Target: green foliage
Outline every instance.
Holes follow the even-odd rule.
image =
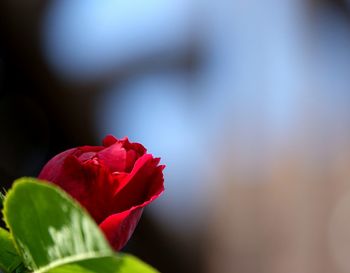
[[[37,183],[34,179],[24,178],[18,181],[8,193],[4,203],[4,211],[5,221],[13,234],[14,240],[23,259],[26,266],[30,269],[36,271],[43,268],[52,266],[60,261],[64,263],[81,259],[111,255],[112,251],[95,223],[80,207],[63,192],[58,190],[47,183]]]
[[[69,264],[54,268],[47,272],[52,273],[71,273],[69,272],[84,273],[102,272],[105,273],[156,273],[156,271],[152,268],[131,255],[121,254],[117,257],[106,257],[93,259],[83,260],[75,263]]]
[[[6,224],[10,229],[14,241],[24,265],[30,272],[39,273],[49,272],[60,273],[76,272],[81,273],[153,273],[158,272],[132,256],[122,254],[116,255],[111,248],[97,225],[83,208],[64,192],[55,186],[41,182],[33,178],[23,178],[16,181],[13,187],[6,195],[3,212]],[[0,263],[9,263],[10,259],[0,255]],[[3,268],[12,273],[13,267],[9,269]],[[9,239],[10,235],[3,236]]]
[[[0,207],[1,209],[3,205],[2,205],[6,195],[6,192],[4,188],[2,191],[0,189]]]
[[[19,269],[23,267],[22,261],[17,252],[11,239],[11,237],[10,233],[5,230],[1,228],[0,229],[0,269],[6,272],[18,272]]]
[[[6,190],[3,188],[1,189],[0,190],[0,225],[1,227],[4,223],[3,224],[2,218],[1,211],[3,207],[3,202],[5,198],[6,194]],[[0,272],[1,273],[1,270]]]
[[[119,254],[120,262],[120,267],[118,273],[140,273],[138,272],[147,273],[160,273],[150,266],[146,264],[137,258],[131,255],[125,254]]]

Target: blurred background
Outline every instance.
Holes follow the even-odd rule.
[[[65,149],[85,144],[98,145],[106,134],[112,133],[118,137],[128,136],[132,141],[141,142],[166,165],[165,173],[166,193],[148,208],[126,250],[138,256],[165,273],[330,273],[350,273],[350,0],[130,0],[46,0],[1,0],[0,5],[0,187],[9,188],[13,180],[21,176],[36,176],[47,160]]]

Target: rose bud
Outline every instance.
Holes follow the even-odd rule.
[[[46,180],[57,185],[66,191],[84,207],[96,221],[115,250],[120,250],[130,238],[142,214],[143,208],[159,196],[164,190],[162,169],[166,166],[159,164],[160,158],[155,158],[150,154],[146,153],[146,149],[140,143],[130,143],[127,138],[119,140],[109,134],[103,141],[103,146],[83,146],[67,150],[53,157],[44,167],[39,175],[40,179]]]

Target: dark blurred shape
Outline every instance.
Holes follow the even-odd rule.
[[[47,117],[33,90],[33,81],[19,69],[18,65],[10,55],[10,51],[3,41],[0,45],[1,49],[0,54],[1,65],[0,76],[0,150],[1,155],[0,166],[0,185],[8,188],[15,178],[25,175],[36,175],[47,156],[48,151],[49,131],[49,125]]]
[[[0,166],[1,172],[6,174],[6,176],[14,178],[19,176],[30,175],[35,175],[39,170],[46,157],[48,146],[48,122],[45,115],[40,106],[30,99],[19,95],[14,95],[0,98],[0,148],[2,160],[0,162]]]

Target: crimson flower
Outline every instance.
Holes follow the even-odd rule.
[[[39,175],[40,179],[46,180],[57,185],[66,191],[82,205],[90,213],[102,230],[114,249],[119,250],[125,245],[131,236],[142,214],[143,208],[159,196],[164,190],[163,170],[165,166],[159,164],[161,158],[155,158],[150,154],[146,153],[146,149],[140,143],[132,143],[126,138],[119,140],[109,134],[103,141],[103,146],[84,146],[70,149],[55,156],[46,164]]]

